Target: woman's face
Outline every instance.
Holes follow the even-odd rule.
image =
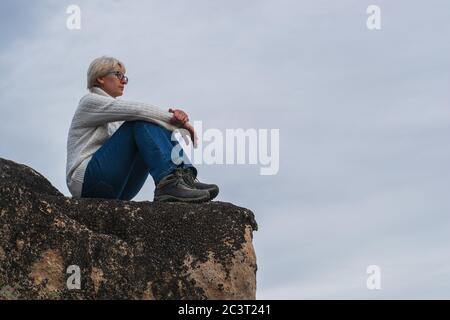
[[[124,75],[124,70],[119,67],[112,71],[107,75],[103,77],[97,79],[101,87],[104,91],[110,95],[115,98],[123,95],[124,88],[128,81],[128,80]]]

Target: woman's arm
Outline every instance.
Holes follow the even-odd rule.
[[[169,130],[173,131],[180,128],[186,129],[190,136],[195,149],[197,146],[197,137],[193,127],[189,124],[187,115],[181,110],[170,108],[171,112],[167,111],[155,106],[143,103],[130,101],[120,100],[96,94],[88,94],[81,99],[79,106],[74,116],[72,123],[72,127],[96,127],[110,122],[121,121],[126,121],[141,120],[155,123],[164,127]],[[186,143],[188,144],[188,138],[182,131],[181,134]]]
[[[74,118],[73,126],[96,127],[110,122],[121,121],[125,121],[142,120],[164,125],[164,127],[174,130],[180,126],[171,121],[173,114],[158,107],[149,104],[131,101],[121,100],[95,94],[88,94],[81,99],[78,109]]]

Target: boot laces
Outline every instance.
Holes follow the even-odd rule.
[[[178,186],[180,184],[184,185],[189,187],[184,180],[183,170],[179,168],[178,167],[175,171],[176,179],[176,186]]]
[[[187,180],[187,181],[190,185],[194,185],[194,182],[199,182],[199,181],[196,177],[194,180],[193,173],[188,169],[185,170],[186,174],[184,176]]]

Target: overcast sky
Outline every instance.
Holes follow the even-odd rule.
[[[450,33],[450,2],[446,0],[410,1],[323,0],[263,1],[34,1],[0,0],[0,107],[2,123],[0,127],[0,157],[29,165],[44,175],[65,195],[70,195],[65,183],[67,131],[79,100],[86,91],[86,70],[92,59],[104,54],[116,57],[125,63],[130,81],[122,98],[146,102],[166,108],[174,106],[184,109],[192,120],[202,120],[204,129],[280,129],[280,170],[276,176],[260,176],[260,165],[198,165],[200,181],[217,183],[222,189],[218,199],[251,209],[255,213],[260,229],[253,235],[258,262],[257,299],[450,298],[450,203],[448,195],[450,188],[450,111],[449,107]],[[381,7],[381,30],[371,31],[366,27],[366,9],[371,3]],[[81,7],[81,30],[68,30],[66,9],[71,3]],[[381,267],[381,290],[368,290],[366,269],[370,264]],[[154,183],[151,176],[135,200],[153,200]]]

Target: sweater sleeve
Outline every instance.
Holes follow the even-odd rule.
[[[88,127],[96,127],[110,122],[121,121],[125,121],[142,120],[164,125],[165,127],[173,130],[178,128],[170,123],[173,114],[158,107],[148,104],[138,102],[121,100],[96,94],[88,94],[80,100],[77,119],[75,121],[74,125],[80,125]]]

